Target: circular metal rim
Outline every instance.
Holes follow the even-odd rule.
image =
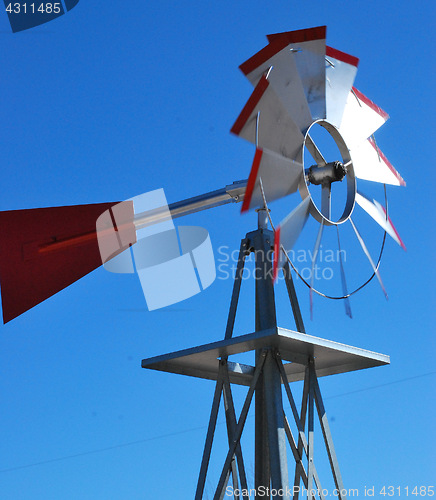
[[[344,140],[336,127],[324,119],[320,119],[313,122],[305,133],[303,145],[301,152],[302,175],[302,179],[299,185],[299,191],[302,199],[310,198],[310,213],[318,222],[328,226],[341,224],[347,221],[353,212],[357,188],[356,187],[356,181],[350,152]],[[342,157],[342,162],[347,165],[347,172],[346,176],[347,188],[347,197],[344,210],[339,220],[334,221],[324,216],[318,208],[312,197],[305,178],[304,157],[304,150],[309,132],[314,125],[319,125],[326,129],[333,139]]]

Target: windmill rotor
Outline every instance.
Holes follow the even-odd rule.
[[[404,186],[405,182],[376,144],[373,134],[388,120],[388,114],[353,86],[360,59],[326,45],[326,26],[268,35],[268,44],[239,66],[243,73],[254,86],[254,90],[231,129],[234,134],[251,142],[257,147],[249,178],[242,212],[254,209],[298,191],[302,200],[275,228],[274,278],[287,261],[298,272],[288,256],[309,218],[313,217],[319,224],[312,255],[310,283],[301,278],[310,289],[311,305],[313,292],[328,298],[345,300],[346,314],[351,316],[349,297],[358,291],[376,276],[386,297],[386,292],[378,270],[385,240],[384,236],[378,262],[374,262],[352,216],[356,206],[364,211],[390,236],[401,246],[405,247],[385,209],[379,202],[364,195],[359,189],[359,179],[376,183]],[[372,276],[350,293],[348,289],[342,257],[340,261],[342,296],[331,296],[315,289],[313,275],[324,231],[331,226],[336,226],[338,247],[342,248],[338,228],[346,222],[350,225],[373,271]],[[344,182],[346,186],[346,196],[339,217],[332,213],[333,183]],[[321,127],[337,148],[336,158],[326,158],[322,145],[315,140],[313,132]],[[321,202],[315,200],[312,191],[319,188]]]

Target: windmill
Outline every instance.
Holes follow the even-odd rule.
[[[213,192],[170,205],[168,210],[173,218],[227,203],[243,201],[242,210],[258,209],[258,228],[242,240],[224,340],[144,360],[142,367],[215,380],[216,386],[195,498],[202,499],[221,396],[224,400],[229,446],[214,497],[221,498],[231,476],[234,490],[248,488],[240,439],[253,396],[256,416],[255,489],[270,489],[272,498],[288,497],[289,481],[287,451],[289,447],[295,460],[294,497],[298,497],[300,484],[307,488],[311,497],[324,496],[313,455],[315,404],[317,409],[328,455],[339,498],[346,498],[317,378],[390,363],[388,356],[307,335],[305,329],[291,274],[292,261],[289,254],[310,215],[320,224],[314,247],[312,268],[316,261],[324,230],[332,227],[339,234],[340,226],[349,222],[374,272],[384,290],[378,269],[380,261],[374,263],[352,217],[356,204],[371,216],[397,243],[404,246],[382,205],[359,192],[357,182],[362,179],[384,184],[404,185],[404,181],[377,146],[373,134],[387,119],[386,113],[353,87],[358,59],[325,45],[326,28],[320,27],[268,36],[268,45],[241,65],[241,69],[254,86],[254,90],[232,128],[233,133],[253,143],[256,149],[249,178]],[[114,210],[115,203],[1,212],[0,217],[2,230],[0,270],[4,322],[11,320],[101,265],[96,222],[104,212]],[[245,259],[252,251],[256,256],[256,332],[233,337],[233,332]],[[118,228],[126,237],[112,257],[135,243],[137,230],[162,218],[161,214],[137,213],[127,204]],[[282,268],[296,324],[296,331],[285,330],[277,325],[273,280]],[[268,203],[298,192],[303,199],[290,214],[275,227],[269,211]],[[337,146],[338,158],[328,160],[312,135],[321,126]],[[343,181],[346,186],[346,200],[340,217],[334,219],[331,209],[335,183]],[[230,384],[246,385],[248,390],[240,416],[236,417]],[[296,440],[283,409],[282,385],[290,404],[297,431]],[[289,382],[304,380],[301,410],[297,409]],[[351,315],[348,299],[356,290],[349,293],[343,265],[341,261],[342,295],[333,298],[345,300],[347,314]],[[229,357],[254,350],[254,366],[245,365]],[[313,189],[321,188],[321,204],[316,203]],[[326,295],[313,288],[313,278],[309,285],[310,293]],[[308,168],[307,153],[314,159]]]

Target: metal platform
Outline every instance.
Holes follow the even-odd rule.
[[[289,361],[284,366],[287,377],[289,382],[304,380],[305,371],[309,358],[314,357],[316,372],[318,377],[342,373],[389,364],[390,360],[389,356],[282,328],[278,327],[207,344],[142,360],[142,367],[145,368],[213,380],[217,380],[219,368],[219,358],[231,356],[263,348],[273,348],[278,350],[283,361]],[[250,386],[255,367],[237,362],[230,358],[228,362],[228,367],[230,382],[236,384]]]

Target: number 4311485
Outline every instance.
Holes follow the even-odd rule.
[[[380,495],[384,496],[416,496],[414,497],[423,496],[434,496],[435,492],[434,491],[434,486],[420,486],[410,487],[406,486],[404,487],[384,486],[379,493]]]
[[[19,14],[32,14],[37,13],[56,14],[61,13],[61,2],[51,3],[40,2],[34,3],[17,3],[9,3],[6,7],[6,12],[10,13]]]

